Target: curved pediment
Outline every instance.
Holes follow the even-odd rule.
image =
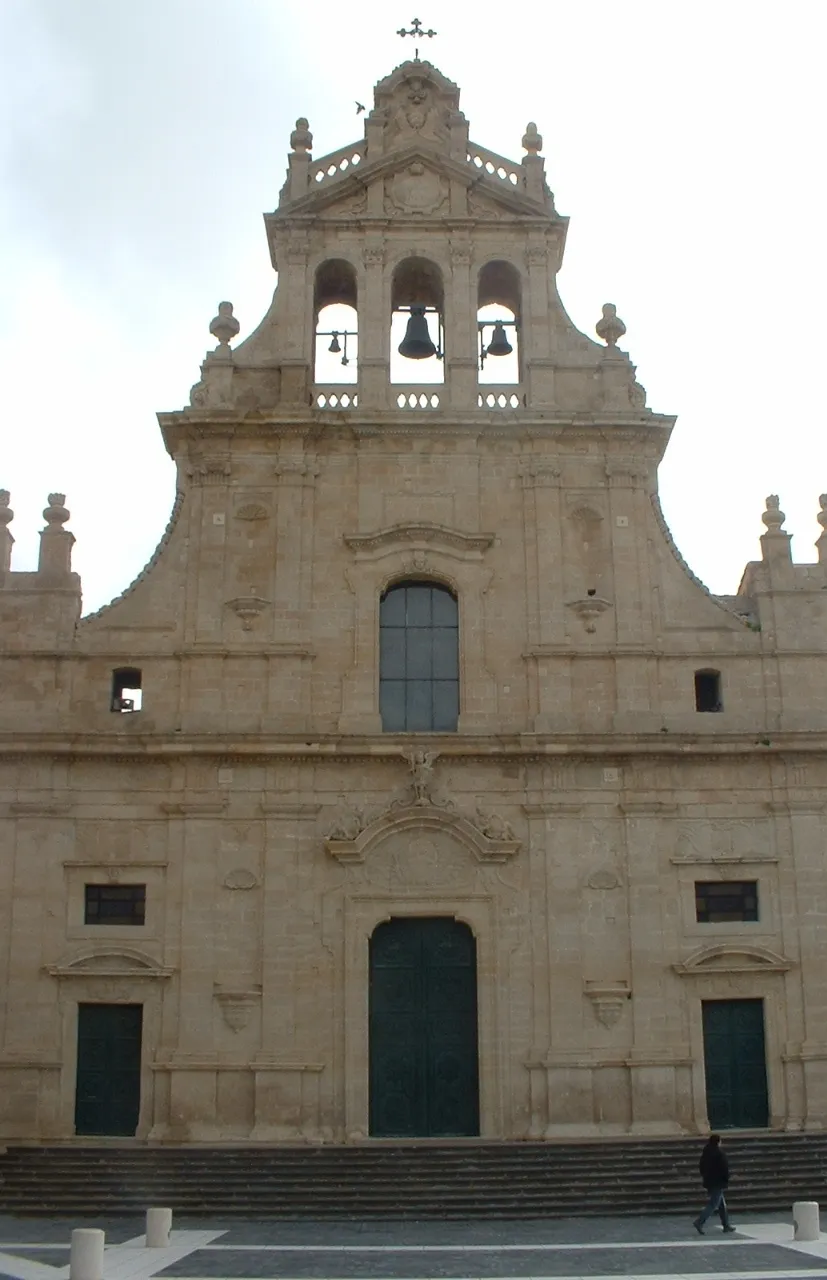
[[[161,966],[154,958],[137,948],[112,946],[104,950],[85,950],[63,959],[54,965],[45,966],[50,975],[61,978],[81,977],[90,978],[169,978],[174,971],[170,968]]]
[[[493,533],[468,533],[432,522],[423,521],[398,523],[369,533],[344,535],[345,544],[355,553],[357,560],[373,560],[402,549],[406,550],[430,548],[462,560],[480,560],[486,550],[490,548],[496,538]]]
[[[429,804],[415,805],[388,810],[357,832],[354,825],[352,838],[346,838],[335,829],[325,840],[325,846],[329,854],[340,862],[348,864],[363,863],[371,850],[390,836],[413,830],[421,832],[434,831],[448,832],[459,843],[480,863],[503,863],[511,859],[520,850],[520,841],[515,840],[508,824],[503,823],[500,829],[492,825],[488,829],[488,834],[466,818],[452,810]]]
[[[746,943],[709,944],[696,950],[683,962],[673,965],[675,972],[682,976],[700,976],[724,973],[786,973],[792,966],[792,962],[767,948]]]

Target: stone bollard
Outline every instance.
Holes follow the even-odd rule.
[[[794,1240],[806,1242],[818,1241],[820,1237],[819,1203],[811,1201],[798,1201],[793,1204],[793,1216]]]
[[[102,1280],[105,1234],[102,1229],[74,1229],[71,1234],[69,1280]]]
[[[153,1207],[148,1209],[146,1215],[146,1248],[169,1248],[169,1237],[172,1221],[172,1210],[168,1208]]]

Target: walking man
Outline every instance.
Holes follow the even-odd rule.
[[[727,1156],[721,1148],[721,1140],[719,1135],[711,1134],[702,1152],[699,1163],[699,1168],[704,1188],[708,1191],[709,1199],[693,1225],[700,1235],[704,1234],[704,1224],[716,1211],[719,1215],[724,1233],[732,1233],[736,1229],[730,1224],[725,1195],[729,1179],[729,1165]]]

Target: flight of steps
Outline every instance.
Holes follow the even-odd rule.
[[[365,1146],[181,1147],[106,1144],[0,1148],[0,1213],[79,1216],[139,1212],[152,1204],[169,1206],[182,1214],[266,1218],[404,1218],[408,1219],[531,1218],[605,1214],[697,1213],[703,1197],[696,1171],[702,1140],[680,1139],[575,1143],[535,1142],[416,1144],[379,1143]],[[761,1211],[788,1211],[795,1199],[827,1200],[827,1135],[768,1135],[725,1138],[733,1172],[730,1200],[733,1215]]]

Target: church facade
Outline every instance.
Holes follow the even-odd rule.
[[[417,58],[379,82],[361,141],[314,161],[308,121],[298,120],[279,206],[264,219],[278,284],[271,309],[251,336],[233,348],[238,322],[224,302],[189,407],[158,416],[178,480],[173,515],[150,564],[116,601],[84,618],[64,495],[49,495],[37,571],[12,571],[9,493],[0,500],[0,1141],[107,1136],[159,1141],[350,1142],[383,1138],[527,1138],[694,1133],[716,1128],[820,1129],[827,1115],[827,734],[827,532],[813,564],[794,564],[777,497],[766,500],[761,560],[748,565],[736,597],[713,597],[682,561],[657,503],[657,472],[674,420],[651,410],[621,341],[625,326],[607,303],[594,340],[573,328],[555,288],[568,228],[546,183],[539,133],[529,124],[518,163],[471,142],[455,84]],[[319,376],[319,348],[338,353],[349,340],[355,383]],[[403,369],[438,368],[438,381],[400,380],[391,315],[401,316]],[[513,380],[487,381],[509,359]],[[323,314],[352,317],[325,330]]]

